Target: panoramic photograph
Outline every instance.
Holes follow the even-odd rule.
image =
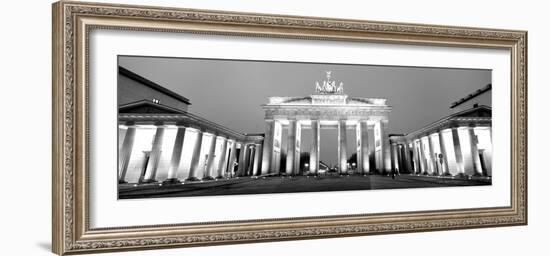
[[[118,56],[117,96],[118,100],[118,199],[129,199],[202,196],[223,196],[253,194],[420,188],[440,189],[444,187],[487,186],[492,185],[492,139],[491,70],[429,67],[385,66],[337,63],[321,63],[136,56]]]

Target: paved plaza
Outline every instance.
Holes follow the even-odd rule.
[[[391,176],[371,175],[342,175],[325,176],[296,176],[292,177],[278,176],[250,177],[243,177],[210,181],[169,184],[152,183],[148,184],[119,184],[119,199],[126,199],[166,197],[201,196],[278,193],[332,191],[412,188],[439,187],[491,185],[491,179],[484,177],[461,178],[415,175],[398,175],[393,180]]]

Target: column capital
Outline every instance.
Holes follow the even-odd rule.
[[[194,125],[190,125],[187,127],[186,128],[196,132],[200,132],[202,134],[204,131],[199,127]]]
[[[227,140],[227,137],[222,135],[215,135],[217,139]]]

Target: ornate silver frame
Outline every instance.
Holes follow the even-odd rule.
[[[527,31],[519,31],[366,21],[244,13],[138,6],[104,4],[62,1],[53,4],[53,106],[52,163],[53,225],[52,250],[59,255],[68,254],[120,250],[209,245],[349,236],[503,226],[527,224]],[[98,28],[168,32],[179,32],[236,35],[258,37],[270,37],[428,45],[507,49],[511,51],[511,173],[511,205],[507,207],[348,215],[340,216],[321,216],[281,219],[234,221],[225,222],[94,229],[89,228],[87,180],[88,170],[88,107],[87,59],[88,32]]]

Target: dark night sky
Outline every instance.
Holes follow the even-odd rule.
[[[302,63],[248,61],[145,57],[119,57],[119,65],[124,67],[186,97],[191,101],[190,112],[243,133],[264,133],[263,112],[260,105],[266,103],[269,96],[308,96],[314,92],[315,81],[324,81],[326,70],[332,70],[332,76],[337,82],[344,81],[344,92],[352,97],[386,98],[393,109],[389,118],[389,133],[409,133],[451,113],[448,105],[491,82],[491,70],[431,68]],[[336,140],[321,133],[322,141],[321,160],[333,162],[336,155],[329,145],[335,144]],[[330,147],[323,150],[326,145]]]

